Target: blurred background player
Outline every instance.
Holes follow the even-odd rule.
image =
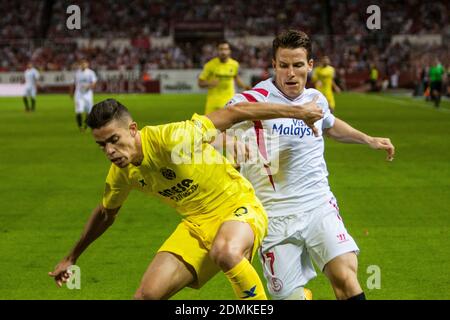
[[[74,80],[75,88],[75,92],[73,95],[73,86],[71,92],[71,98],[74,94],[74,96],[76,119],[80,132],[84,132],[87,127],[86,121],[87,117],[91,110],[93,106],[93,91],[97,82],[97,77],[94,71],[89,68],[89,64],[87,60],[83,59],[84,60],[80,60],[79,68],[76,72]],[[83,122],[83,113],[84,115],[84,125]]]
[[[437,57],[434,59],[434,63],[429,69],[430,92],[431,100],[434,101],[434,104],[437,109],[440,106],[441,94],[443,87],[444,68]]]
[[[24,73],[25,85],[24,94],[23,99],[26,112],[35,111],[36,103],[36,97],[38,81],[40,77],[40,74],[36,68],[34,68],[33,63],[29,62]],[[30,102],[29,104],[28,98],[30,98]]]
[[[323,56],[318,67],[314,68],[312,80],[314,84],[316,89],[320,91],[326,98],[332,113],[334,113],[335,105],[335,101],[333,93],[333,90],[340,94],[341,90],[335,81],[335,69],[330,64],[330,60],[328,56]]]
[[[379,72],[377,67],[373,62],[370,66],[370,72],[369,76],[370,90],[371,92],[375,92],[378,91],[378,86]]]
[[[238,74],[239,70],[239,63],[230,57],[231,51],[229,43],[224,41],[218,43],[217,48],[218,52],[218,56],[212,59],[206,63],[198,79],[198,83],[199,87],[208,89],[207,99],[206,103],[205,114],[207,114],[224,107],[227,102],[232,98],[235,93],[235,82],[241,88],[245,90],[250,89],[250,86],[245,85]]]

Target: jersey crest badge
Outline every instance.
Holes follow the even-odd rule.
[[[172,180],[176,178],[176,175],[174,171],[169,168],[162,168],[161,167],[160,172],[166,179],[171,180]]]

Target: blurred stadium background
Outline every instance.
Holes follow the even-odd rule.
[[[0,43],[0,83],[18,83],[22,78],[22,73],[27,61],[33,61],[40,71],[45,71],[43,92],[62,92],[73,76],[74,64],[81,58],[87,58],[101,80],[96,91],[109,93],[126,92],[187,93],[200,92],[196,80],[200,67],[214,55],[215,43],[218,39],[227,39],[232,45],[233,57],[240,62],[243,79],[253,83],[265,77],[271,61],[271,41],[276,33],[289,27],[303,29],[314,38],[314,56],[328,55],[337,70],[339,84],[345,89],[363,89],[369,77],[369,65],[374,62],[379,71],[379,87],[384,88],[410,88],[417,95],[423,94],[426,72],[435,54],[448,69],[450,30],[448,1],[421,2],[416,0],[400,1],[306,1],[302,0],[292,1],[253,0],[245,1],[196,0],[176,1],[110,0],[94,1],[47,1],[1,2]],[[369,30],[365,27],[369,14],[365,13],[368,6],[376,3],[380,6],[382,17],[381,30]],[[67,9],[73,3],[81,8],[81,30],[70,30],[66,27]]]
[[[337,82],[345,91],[337,96],[336,115],[370,134],[390,137],[398,150],[394,163],[383,163],[384,155],[360,146],[343,145],[328,141],[326,154],[332,187],[338,199],[347,227],[360,246],[360,280],[369,299],[450,299],[450,218],[450,101],[444,98],[439,109],[433,108],[427,97],[427,73],[434,57],[438,57],[449,74],[450,68],[450,3],[446,1],[319,1],[229,0],[145,1],[141,0],[61,1],[52,0],[15,2],[0,0],[0,299],[131,299],[151,258],[180,220],[173,210],[136,192],[131,196],[115,225],[81,257],[82,290],[57,289],[47,274],[76,240],[91,210],[100,199],[109,164],[87,134],[79,134],[74,121],[73,102],[67,94],[75,72],[74,63],[85,57],[99,77],[95,102],[113,96],[129,107],[141,126],[183,120],[204,109],[206,93],[197,86],[197,77],[203,64],[215,55],[215,41],[225,38],[232,44],[232,57],[240,62],[242,80],[253,84],[270,76],[271,42],[275,34],[287,28],[298,28],[308,33],[314,41],[313,57],[328,55],[337,71]],[[36,114],[25,113],[22,105],[23,71],[30,60],[43,76],[38,93]],[[218,275],[200,291],[184,289],[175,299],[234,299],[225,276]],[[309,285],[316,299],[333,299],[334,295],[324,276],[320,275]],[[381,8],[381,30],[368,30],[366,7],[375,3]],[[77,4],[81,10],[81,30],[66,29],[67,6]],[[367,267],[378,265],[381,271],[381,289],[366,288]],[[373,63],[379,71],[378,92],[368,93],[369,67]],[[443,95],[450,94],[446,82]]]

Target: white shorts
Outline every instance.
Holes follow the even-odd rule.
[[[24,96],[29,97],[35,98],[36,96],[36,87],[26,86],[25,87],[24,92]]]
[[[93,106],[93,96],[92,92],[88,92],[90,93],[80,94],[76,94],[75,97],[75,112],[78,113],[90,113],[91,110]]]
[[[349,252],[359,253],[359,249],[353,239],[348,233],[340,216],[334,196],[330,201],[309,212],[284,216],[269,218],[268,234],[263,240],[259,253],[269,293],[275,299],[284,299],[291,295],[296,288],[303,286],[316,275],[311,259],[312,258],[322,272],[328,262],[336,257]]]

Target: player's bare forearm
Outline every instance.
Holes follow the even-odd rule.
[[[239,76],[236,76],[235,78],[236,84],[237,84],[239,88],[241,88],[245,90],[250,90],[251,88],[251,86],[245,84]]]
[[[294,109],[283,105],[278,105],[266,103],[253,103],[251,104],[237,104],[230,108],[224,108],[213,112],[207,115],[218,130],[223,131],[240,122],[248,120],[262,120],[276,118],[294,118]]]
[[[98,205],[93,211],[88,221],[85,226],[82,234],[80,238],[74,247],[66,258],[74,262],[75,262],[85,249],[95,240],[101,235],[113,224],[114,220],[119,208],[113,210],[105,209],[102,205]]]
[[[309,126],[313,128],[316,121],[323,117],[322,109],[317,106],[316,102],[317,98],[301,106],[294,106],[279,104],[258,102],[252,103],[239,103],[231,107],[217,110],[207,115],[218,130],[223,131],[240,122],[248,120],[262,120],[278,118],[293,118],[302,120]]]
[[[333,79],[332,85],[333,89],[336,93],[340,93],[341,92],[341,88],[337,85],[335,81]]]
[[[389,138],[377,137],[373,137],[366,134],[352,127],[349,124],[337,118],[336,117],[334,126],[326,131],[327,135],[340,142],[347,143],[366,144],[370,146],[371,148],[385,150],[387,154],[386,160],[392,161],[395,153],[395,147],[391,142]]]
[[[199,78],[198,82],[198,86],[201,88],[207,89],[212,88],[216,86],[217,86],[218,82],[217,80],[210,80],[212,81],[204,80],[200,80]]]
[[[69,254],[69,255],[62,259],[55,267],[53,271],[47,274],[54,279],[58,287],[60,287],[69,280],[70,276],[69,269],[71,265],[75,264],[78,258],[86,248],[106,230],[111,226],[117,213],[119,208],[112,210],[106,209],[101,205],[100,205],[94,209],[86,225],[81,237]]]
[[[200,80],[199,78],[198,82],[198,86],[201,88],[207,88],[208,86],[208,82],[205,80]]]
[[[331,128],[326,131],[327,135],[337,141],[345,143],[366,144],[370,144],[371,137],[364,133],[352,127],[345,122],[335,117],[335,122],[332,128]]]

